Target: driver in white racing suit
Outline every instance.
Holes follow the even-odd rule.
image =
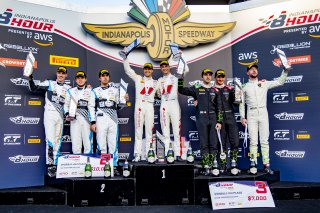
[[[283,85],[288,75],[287,70],[284,70],[281,75],[277,80],[270,81],[262,80],[258,81],[258,65],[254,64],[247,67],[247,74],[249,77],[249,82],[248,82],[242,86],[243,97],[243,101],[239,107],[242,125],[248,125],[249,136],[250,138],[250,154],[253,155],[253,159],[257,164],[258,134],[260,138],[261,149],[262,155],[262,159],[264,166],[264,170],[268,173],[273,174],[273,172],[270,168],[269,149],[269,121],[267,107],[267,94],[268,90]],[[245,114],[245,103],[247,106],[247,120]]]
[[[66,94],[66,98],[64,106],[64,110],[67,121],[70,121],[70,131],[72,143],[72,150],[73,154],[81,154],[82,148],[82,143],[84,148],[83,153],[86,154],[92,154],[93,133],[90,129],[90,123],[92,120],[93,115],[89,112],[89,105],[93,105],[91,106],[94,107],[94,102],[90,101],[92,95],[92,89],[87,87],[87,79],[86,75],[84,71],[78,71],[75,77],[77,86],[68,90]],[[76,104],[77,108],[73,109],[70,108],[70,102]],[[69,115],[69,110],[76,110],[74,115]]]
[[[31,74],[29,81],[29,90],[34,91],[41,90],[46,91],[45,96],[44,124],[46,140],[46,163],[48,166],[48,175],[53,178],[56,174],[56,166],[58,158],[60,155],[60,149],[62,141],[62,137],[64,121],[63,105],[64,105],[66,95],[66,91],[72,87],[64,83],[67,76],[67,68],[62,66],[57,68],[57,80],[54,81],[50,80],[43,81],[36,85],[33,80],[33,76]]]
[[[171,74],[169,62],[166,60],[160,62],[160,68],[164,76],[158,79],[159,87],[158,94],[159,98],[161,95],[160,117],[161,127],[163,136],[165,141],[163,141],[165,145],[165,155],[169,149],[170,141],[170,123],[171,121],[174,138],[174,142],[173,146],[174,150],[174,154],[177,161],[182,161],[181,157],[182,153],[181,134],[180,136],[181,130],[181,110],[178,99],[178,78]],[[184,75],[189,71],[187,64],[184,69]],[[170,62],[174,62],[171,59]]]
[[[154,120],[154,99],[156,92],[158,89],[158,81],[152,78],[153,69],[153,65],[150,63],[145,63],[143,68],[144,76],[138,75],[130,66],[127,58],[123,60],[125,73],[135,82],[136,97],[135,106],[135,112],[134,116],[135,122],[135,136],[134,155],[135,157],[133,161],[137,162],[146,157],[147,156],[142,156],[142,146],[144,146],[147,154],[150,147],[150,143],[153,143],[152,136],[153,136]],[[145,125],[146,144],[142,144],[143,125]]]

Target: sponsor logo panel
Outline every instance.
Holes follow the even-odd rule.
[[[279,93],[273,93],[273,103],[287,103],[291,102],[289,100],[289,93],[287,92],[283,92]]]
[[[19,163],[17,164],[24,163],[37,163],[40,157],[41,156],[27,156],[21,155],[17,155],[15,156],[9,157],[9,160],[13,162],[14,163]]]
[[[40,118],[30,117],[18,116],[16,117],[11,117],[9,118],[11,122],[15,123],[16,124],[30,124],[30,125],[34,124],[38,124],[40,120]]]
[[[4,97],[4,106],[22,106],[22,97],[21,95],[17,95],[5,94]]]
[[[4,134],[3,141],[4,142],[3,145],[21,145],[23,142],[24,144],[23,139],[23,135],[21,134]]]
[[[305,151],[293,151],[285,150],[281,150],[279,151],[275,151],[275,154],[279,156],[281,158],[304,158],[305,155]]]
[[[50,65],[66,66],[73,67],[79,67],[79,58],[69,57],[64,56],[50,55],[50,60],[49,58],[50,62],[49,60]]]
[[[283,113],[275,114],[274,113],[274,117],[280,120],[302,120],[304,116],[304,113],[293,113],[281,112]]]
[[[273,134],[275,142],[276,141],[289,141],[291,139],[290,136],[290,130],[274,130],[274,134]]]
[[[22,59],[8,58],[6,58],[0,57],[0,63],[1,63],[6,66],[15,67],[21,67],[21,68],[25,66],[26,60]],[[33,68],[34,67],[36,70],[37,66],[37,60],[36,62],[35,60]]]

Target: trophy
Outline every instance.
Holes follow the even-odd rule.
[[[235,91],[234,90],[235,94],[234,92],[235,97],[234,104],[240,104],[242,101],[242,93],[241,91],[242,85],[239,78],[235,77],[233,80]]]
[[[130,52],[140,44],[140,38],[136,38],[130,45],[126,47],[122,50],[119,53],[120,57],[124,59],[126,59]]]
[[[164,162],[165,156],[165,145],[163,141],[164,141],[164,137],[157,131],[156,132],[156,149],[157,157],[159,162]]]
[[[27,56],[26,61],[23,72],[23,74],[25,77],[29,77],[33,72],[33,67],[35,62],[35,58],[31,51],[30,51]]]
[[[169,45],[171,50],[171,52],[173,56],[173,61],[179,61],[179,60],[181,57],[181,51],[180,53],[178,44],[174,43],[170,43]]]
[[[281,50],[277,48],[276,51],[284,68],[286,69],[284,70],[291,70],[292,68],[290,64],[289,64],[286,56],[284,52]]]
[[[186,64],[186,63],[183,57],[181,56],[179,60],[178,66],[177,69],[177,74],[181,76],[183,76]]]
[[[71,119],[72,121],[76,116],[77,107],[78,103],[78,100],[76,99],[71,95],[69,96],[71,97],[70,100],[69,111],[69,115],[68,115]]]
[[[119,93],[119,105],[121,106],[125,106],[127,101],[126,100],[125,96],[127,92],[128,83],[124,82],[122,78],[121,77],[119,89],[120,90]]]

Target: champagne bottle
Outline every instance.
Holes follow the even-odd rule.
[[[147,157],[148,163],[152,164],[155,163],[155,153],[153,149],[152,143],[150,143],[150,149],[149,149]]]
[[[92,167],[90,163],[90,158],[88,155],[87,160],[87,162],[85,166],[85,175],[84,173],[85,177],[86,178],[91,178],[92,176]]]
[[[104,168],[104,178],[110,178],[111,176],[111,167],[108,159],[107,158]]]
[[[193,163],[194,161],[193,150],[192,152],[191,142],[189,142],[189,145],[187,153],[187,163]]]
[[[215,156],[212,167],[212,171],[211,172],[214,177],[218,177],[220,173],[218,166],[217,157]]]
[[[124,164],[123,165],[123,177],[129,177],[130,175],[130,173],[128,161],[126,157]]]
[[[237,164],[234,158],[233,160],[232,158],[231,163],[231,170],[230,170],[232,175],[236,176],[237,174],[238,176],[239,170],[237,167]]]
[[[249,172],[254,175],[257,174],[257,169],[256,164],[254,159],[254,155],[252,154],[251,153],[250,164]]]
[[[174,162],[174,153],[172,147],[172,143],[170,143],[168,152],[167,153],[167,163],[169,164],[173,164]]]

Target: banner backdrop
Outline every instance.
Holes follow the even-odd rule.
[[[179,26],[191,22],[196,26],[203,24],[234,23],[231,28],[214,31],[203,31],[202,35],[208,36],[207,43],[188,48],[189,42],[204,43],[197,41],[196,30],[186,28],[176,37],[170,37],[169,41],[180,39],[179,42],[185,42],[183,50],[191,72],[185,78],[186,86],[193,81],[201,79],[201,72],[205,67],[214,70],[221,68],[225,70],[228,77],[236,76],[241,78],[243,82],[247,81],[245,64],[259,60],[259,78],[271,80],[280,76],[281,70],[271,63],[278,58],[273,52],[274,47],[278,47],[286,52],[294,68],[284,86],[268,91],[268,105],[270,125],[270,151],[272,167],[281,170],[281,181],[320,181],[315,170],[307,169],[316,167],[319,133],[315,124],[319,119],[319,89],[315,86],[320,77],[315,68],[319,66],[318,58],[320,54],[316,47],[320,41],[320,4],[315,1],[305,4],[300,0],[295,0],[263,7],[233,12],[204,12],[194,11],[191,6],[180,14],[190,14],[172,24],[173,28],[164,28],[167,34],[154,34],[149,29],[152,16],[145,16],[143,30],[155,36],[164,36],[177,31]],[[44,184],[45,152],[45,139],[43,125],[44,94],[40,93],[31,93],[28,89],[28,81],[21,75],[28,51],[32,51],[36,59],[34,75],[35,80],[55,79],[56,68],[61,65],[68,67],[68,82],[73,86],[76,71],[81,70],[87,71],[88,81],[93,87],[99,86],[98,73],[99,69],[109,69],[111,80],[117,86],[121,78],[129,84],[128,89],[131,105],[119,112],[119,159],[133,158],[134,134],[134,109],[135,91],[134,82],[125,75],[122,63],[118,53],[123,47],[119,44],[112,44],[96,39],[95,35],[84,29],[82,24],[111,25],[127,23],[138,24],[137,19],[127,15],[127,11],[106,14],[77,12],[15,1],[3,0],[0,5],[0,95],[2,99],[0,119],[0,135],[3,139],[0,145],[0,169],[3,173],[0,183],[0,188],[7,188],[40,185]],[[195,156],[200,157],[198,133],[195,124],[195,111],[192,98],[180,95],[179,100],[182,112],[182,126],[181,135],[186,138],[185,146],[191,142]],[[151,62],[155,65],[154,78],[158,79],[161,75],[158,63],[151,54],[150,45],[133,51],[129,56],[132,68],[139,74],[143,75],[142,66],[145,62]],[[68,124],[66,124],[61,151],[64,155],[71,152],[71,141]],[[244,154],[241,140],[239,152],[240,168],[246,169],[250,160]],[[155,129],[161,132],[159,111],[160,101],[155,101]],[[177,12],[166,10],[162,7],[162,11],[174,16]],[[239,125],[240,129],[239,136],[243,138],[243,127]],[[217,35],[221,35],[217,40],[211,41]],[[175,74],[175,66],[171,70]],[[238,112],[235,117],[239,120]]]

